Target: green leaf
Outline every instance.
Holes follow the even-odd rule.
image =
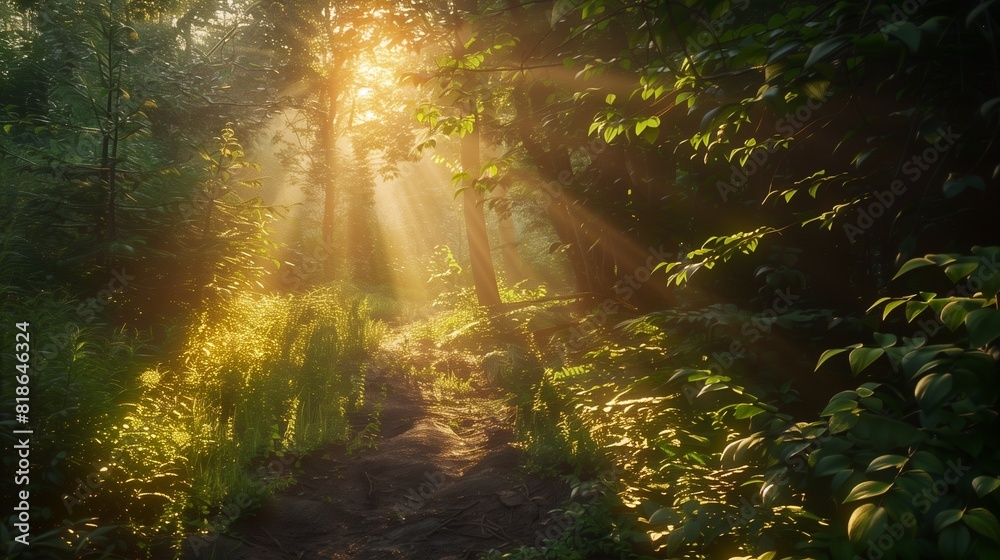
[[[859,403],[863,406],[868,410],[875,412],[881,412],[884,407],[884,402],[882,399],[875,397],[867,397],[859,400]]]
[[[830,416],[837,412],[852,411],[857,408],[857,402],[850,398],[835,398],[830,401],[820,414],[820,417]]]
[[[837,473],[831,480],[831,488],[834,493],[839,493],[846,483],[857,473],[852,469],[848,468]]]
[[[752,404],[744,403],[736,405],[734,415],[736,419],[744,419],[751,418],[761,413],[766,412],[762,409],[757,407]]]
[[[806,92],[808,96],[814,100],[823,100],[830,84],[829,80],[814,80],[805,84],[803,88]]]
[[[879,496],[889,490],[893,484],[879,481],[866,481],[855,486],[844,500],[843,503]]]
[[[1000,488],[1000,478],[998,478],[987,476],[979,476],[972,480],[972,485],[978,496],[981,497],[985,496]]]
[[[988,117],[993,111],[997,106],[1000,106],[1000,97],[996,97],[983,103],[980,108],[980,114],[984,117]]]
[[[852,161],[852,165],[853,165],[857,168],[861,166],[866,159],[873,153],[877,150],[877,148],[873,148],[863,152],[859,152]]]
[[[924,257],[909,260],[900,268],[893,278],[895,279],[906,273],[918,268],[934,264],[934,261]]]
[[[898,468],[905,464],[908,460],[908,458],[903,456],[891,454],[883,455],[871,461],[866,471],[870,473],[889,468]]]
[[[779,114],[783,114],[787,112],[787,105],[781,90],[775,87],[771,87],[764,92],[764,93],[760,95],[760,98],[771,106],[771,108]]]
[[[919,49],[921,37],[921,30],[911,22],[905,21],[900,23],[891,25],[887,27],[887,35],[894,37],[904,43],[912,53],[916,53]]]
[[[864,398],[870,397],[874,395],[874,391],[871,387],[861,386],[855,391],[858,396]]]
[[[905,304],[908,300],[904,299],[900,299],[887,303],[884,309],[882,319],[886,319],[890,312],[901,305]]]
[[[850,42],[849,38],[842,36],[837,36],[821,42],[815,45],[811,51],[803,67],[807,69],[813,65],[824,60]]]
[[[945,560],[958,559],[964,558],[970,546],[971,538],[968,529],[964,526],[960,525],[951,525],[938,534],[938,549]]]
[[[905,310],[905,316],[908,322],[912,322],[916,317],[928,307],[927,302],[915,301],[908,301]]]
[[[651,525],[663,525],[667,524],[675,518],[674,511],[670,507],[665,507],[657,510],[649,517],[648,522]]]
[[[970,528],[977,533],[996,542],[1000,543],[1000,524],[994,514],[983,508],[977,508],[967,511],[963,518],[964,523]]]
[[[844,352],[851,348],[842,348],[840,349],[830,349],[823,352],[818,361],[814,371],[816,371],[820,368],[823,363],[831,357]]]
[[[829,476],[850,467],[850,461],[845,455],[839,454],[825,456],[817,462],[814,468],[814,474],[817,476]]]
[[[966,27],[971,26],[974,21],[994,4],[997,0],[988,0],[981,2],[974,8],[970,11],[966,18]]]
[[[791,41],[771,52],[766,61],[766,64],[771,64],[788,54],[802,46],[801,41]]]
[[[834,434],[843,432],[852,428],[859,422],[859,416],[855,415],[852,411],[842,411],[834,413],[830,418],[829,423],[829,431]]]
[[[866,313],[870,312],[874,309],[880,305],[889,301],[893,298],[889,297],[881,297],[869,307],[866,311]]]
[[[553,28],[567,14],[576,8],[575,2],[572,0],[556,0],[553,5],[550,15],[550,24]]]
[[[656,128],[660,126],[660,121],[658,117],[654,116],[638,121],[635,126],[635,131],[636,135],[641,135],[646,128]]]
[[[937,475],[942,474],[946,468],[937,456],[927,451],[918,451],[913,456],[910,463],[913,468]]]
[[[982,178],[976,174],[968,176],[946,180],[942,187],[943,192],[946,198],[954,198],[969,188],[974,188],[980,190],[986,190],[986,185]]]
[[[957,522],[963,517],[963,510],[955,509],[948,509],[943,511],[942,511],[935,517],[934,524],[934,528],[936,532],[941,532],[944,528]]]
[[[856,375],[860,373],[886,352],[881,348],[863,347],[853,349],[848,357],[852,372]]]
[[[984,308],[969,313],[965,319],[965,324],[969,333],[970,341],[970,346],[974,348],[981,348],[1000,336],[1000,311],[992,309]]]
[[[705,114],[700,124],[700,130],[703,134],[709,131],[709,130],[716,121],[722,121],[728,118],[739,109],[739,105],[735,104],[726,104],[712,109]]]
[[[959,328],[963,323],[970,310],[967,301],[958,300],[948,303],[942,310],[940,314],[941,321],[953,332]],[[977,305],[976,308],[981,308],[981,305]]]
[[[660,129],[658,128],[647,127],[640,135],[642,139],[651,145],[655,145],[656,141],[658,138]]]
[[[881,534],[888,519],[887,510],[881,507],[878,507],[873,504],[864,504],[853,511],[850,517],[847,529],[849,538],[851,542],[857,545],[865,545],[871,539],[876,538]]]
[[[603,130],[603,136],[606,143],[610,144],[613,140],[619,133],[618,127],[607,125]]]
[[[872,414],[867,412],[861,412],[858,421],[851,434],[862,440],[867,440],[873,449],[890,449],[918,444],[927,438],[927,434],[908,423],[888,416]]]
[[[878,343],[880,347],[884,348],[891,347],[895,345],[897,341],[897,337],[893,334],[875,333],[873,335],[874,340]]]
[[[948,373],[942,374],[930,374],[920,379],[916,386],[914,393],[922,408],[926,409],[935,407],[943,401],[950,395],[953,385],[953,379],[952,375]]]
[[[763,441],[761,434],[763,432],[759,432],[750,436],[734,441],[727,445],[723,452],[721,460],[725,464],[729,464],[734,465],[744,463],[747,458],[746,454],[753,450],[756,445]]]
[[[928,254],[924,256],[939,266],[944,266],[953,262],[957,260],[955,256],[950,254]]]
[[[667,554],[672,556],[675,551],[684,543],[686,536],[684,529],[685,525],[679,528],[676,528],[667,535]]]

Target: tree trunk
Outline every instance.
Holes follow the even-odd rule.
[[[479,138],[481,122],[478,118],[478,103],[474,94],[469,94],[468,105],[468,113],[475,116],[473,131],[464,135],[461,140],[461,168],[467,175],[463,182],[463,212],[469,249],[471,265],[478,303],[483,306],[492,307],[501,305],[489,243],[483,206],[483,194],[476,182],[481,170]],[[457,59],[465,49],[465,45],[473,35],[472,24],[466,19],[460,19],[456,31],[459,43],[454,47]],[[462,0],[455,3],[457,8],[469,14],[476,13],[478,0]],[[474,86],[472,76],[465,76],[463,80],[467,92]]]
[[[498,225],[504,269],[508,280],[511,284],[523,281],[525,277],[519,252],[512,212],[509,205],[503,205],[498,213]],[[494,189],[494,195],[500,199],[506,199],[506,188],[498,184]]]
[[[463,181],[463,209],[473,277],[478,301],[480,305],[491,307],[501,305],[489,243],[483,206],[483,194],[476,182],[480,170],[479,123],[477,118],[473,132],[466,134],[461,141],[461,167],[468,175]],[[475,109],[475,102],[469,104]]]
[[[337,95],[334,84],[335,76],[323,76],[323,83],[320,96],[320,108],[318,119],[321,166],[321,179],[324,196],[322,232],[322,242],[325,256],[324,265],[327,279],[332,279],[335,274],[335,248],[337,193],[336,171],[337,167],[337,136],[334,119],[336,112]]]

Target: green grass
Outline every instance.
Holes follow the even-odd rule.
[[[101,335],[110,329],[96,323],[75,329],[35,383],[33,398],[39,404],[36,428],[44,436],[33,440],[33,456],[53,466],[39,472],[31,495],[47,498],[50,521],[39,515],[38,523],[50,526],[67,515],[60,504],[62,494],[75,488],[72,479],[103,471],[106,479],[73,510],[72,519],[95,518],[88,526],[63,527],[49,536],[52,546],[67,551],[81,542],[81,536],[117,524],[116,548],[131,558],[144,554],[133,547],[180,552],[180,544],[191,531],[218,531],[230,520],[221,513],[232,503],[256,503],[276,487],[288,483],[297,458],[330,442],[363,444],[371,434],[353,434],[346,415],[365,405],[366,362],[384,335],[384,325],[374,319],[365,296],[342,288],[323,288],[303,295],[283,296],[241,295],[193,320],[180,358],[159,366],[142,357],[157,354],[126,334]],[[50,299],[23,316],[37,325],[32,334],[43,344],[55,335],[49,332],[73,319],[74,302]],[[279,476],[264,471],[274,458],[284,458]]]

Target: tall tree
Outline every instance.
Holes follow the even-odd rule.
[[[321,238],[325,255],[326,276],[333,278],[338,259],[328,258],[338,253],[338,235],[343,229],[337,220],[344,214],[341,208],[344,171],[339,163],[353,158],[340,152],[347,148],[346,139],[355,118],[353,107],[363,68],[375,57],[400,44],[411,44],[421,32],[414,23],[415,11],[409,2],[313,0],[294,0],[290,2],[268,1],[264,7],[263,38],[273,48],[286,53],[282,71],[288,95],[296,100],[296,107],[304,113],[308,122],[306,129],[310,176],[322,194]]]
[[[480,305],[491,307],[501,304],[490,247],[483,205],[484,195],[478,180],[481,173],[479,101],[474,93],[463,100],[465,112],[461,119],[468,124],[461,135],[461,166],[463,174],[463,210],[473,278],[478,301]],[[458,14],[454,54],[455,60],[461,60],[469,51],[469,44],[475,41],[475,33],[470,17],[478,11],[476,0],[463,0],[455,6],[465,14]],[[474,77],[467,73],[460,78],[464,90],[469,91],[474,89]]]

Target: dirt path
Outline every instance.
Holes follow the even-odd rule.
[[[324,448],[301,460],[302,471],[294,485],[277,493],[250,517],[234,522],[228,535],[220,535],[190,559],[270,560],[275,559],[471,559],[490,549],[533,544],[551,521],[549,511],[570,497],[564,483],[530,474],[521,469],[522,453],[513,446],[507,408],[478,389],[459,397],[397,371],[375,371],[368,384],[386,388],[381,405],[381,435],[376,448],[347,454],[342,446]],[[355,419],[362,427],[369,418]]]

